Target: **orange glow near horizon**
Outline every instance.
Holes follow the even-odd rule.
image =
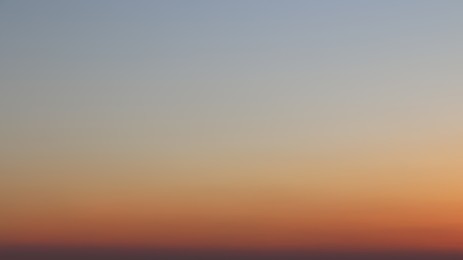
[[[242,161],[224,162],[225,166],[198,161],[187,168],[181,164],[161,167],[163,171],[177,174],[186,170],[212,176],[204,180],[185,179],[177,180],[167,175],[155,183],[147,167],[141,167],[138,161],[122,161],[105,164],[84,163],[68,171],[94,173],[76,177],[74,181],[52,186],[38,178],[36,183],[16,183],[17,200],[9,204],[5,196],[2,200],[5,210],[0,227],[0,243],[18,245],[111,246],[134,246],[167,248],[250,249],[410,249],[461,250],[463,238],[463,208],[460,202],[460,165],[448,157],[439,156],[440,152],[451,148],[431,145],[426,150],[405,148],[400,151],[391,149],[375,153],[371,149],[368,154],[348,153],[335,153],[308,163],[303,156],[285,157],[278,154],[262,154]],[[44,172],[58,180],[59,174],[66,171],[66,165],[55,165],[44,160],[26,167],[10,164],[6,170]],[[229,175],[224,178],[213,178],[214,172],[225,172],[240,168],[240,175]],[[100,180],[98,173],[111,171],[111,178]],[[140,172],[132,171],[135,177],[128,177],[131,168]],[[447,172],[444,177],[439,175],[444,168]],[[337,177],[330,180],[323,175]],[[282,160],[267,160],[278,157]],[[359,158],[368,158],[365,162]]]
[[[3,227],[0,240],[8,244],[82,246],[137,246],[169,248],[245,249],[413,249],[460,250],[463,239],[463,222],[461,216],[461,205],[451,201],[436,201],[434,205],[426,201],[396,201],[360,199],[325,202],[315,199],[301,199],[301,195],[267,194],[259,196],[248,194],[239,198],[225,200],[212,198],[166,199],[161,198],[143,202],[139,199],[107,198],[95,199],[61,212],[47,213],[41,216],[40,212],[35,212],[23,219],[9,219],[9,225]]]

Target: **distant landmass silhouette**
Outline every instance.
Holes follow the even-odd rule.
[[[386,251],[382,252],[326,252],[304,251],[253,252],[247,251],[210,251],[178,250],[134,249],[130,250],[112,249],[79,249],[57,248],[10,248],[0,248],[0,259],[3,260],[339,260],[444,260],[463,259],[463,252],[396,252],[390,252]]]

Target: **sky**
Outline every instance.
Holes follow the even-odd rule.
[[[0,1],[0,212],[0,245],[137,246],[168,248],[399,249],[442,249],[463,250],[463,160],[463,94],[461,68],[463,61],[463,2],[448,0],[368,1],[364,0],[288,1],[137,0],[133,1],[110,0],[57,1],[59,0]]]

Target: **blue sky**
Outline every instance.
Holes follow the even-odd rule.
[[[460,11],[463,5],[457,1],[127,1],[3,1],[0,28],[2,35],[0,71],[2,117],[8,126],[3,138],[16,147],[29,146],[28,142],[15,140],[35,140],[31,144],[49,143],[88,142],[82,149],[93,150],[102,145],[140,154],[148,150],[162,155],[172,148],[175,152],[224,149],[229,146],[244,147],[290,147],[297,150],[317,149],[321,146],[359,145],[411,138],[437,138],[444,133],[461,131],[460,114],[461,78],[460,73],[463,19]]]

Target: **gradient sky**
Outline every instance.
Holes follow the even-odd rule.
[[[463,2],[446,0],[329,1],[214,1],[210,0],[184,1],[109,1],[7,0],[0,2],[0,245],[135,245],[160,247],[245,248],[437,248],[463,249],[463,66]]]

